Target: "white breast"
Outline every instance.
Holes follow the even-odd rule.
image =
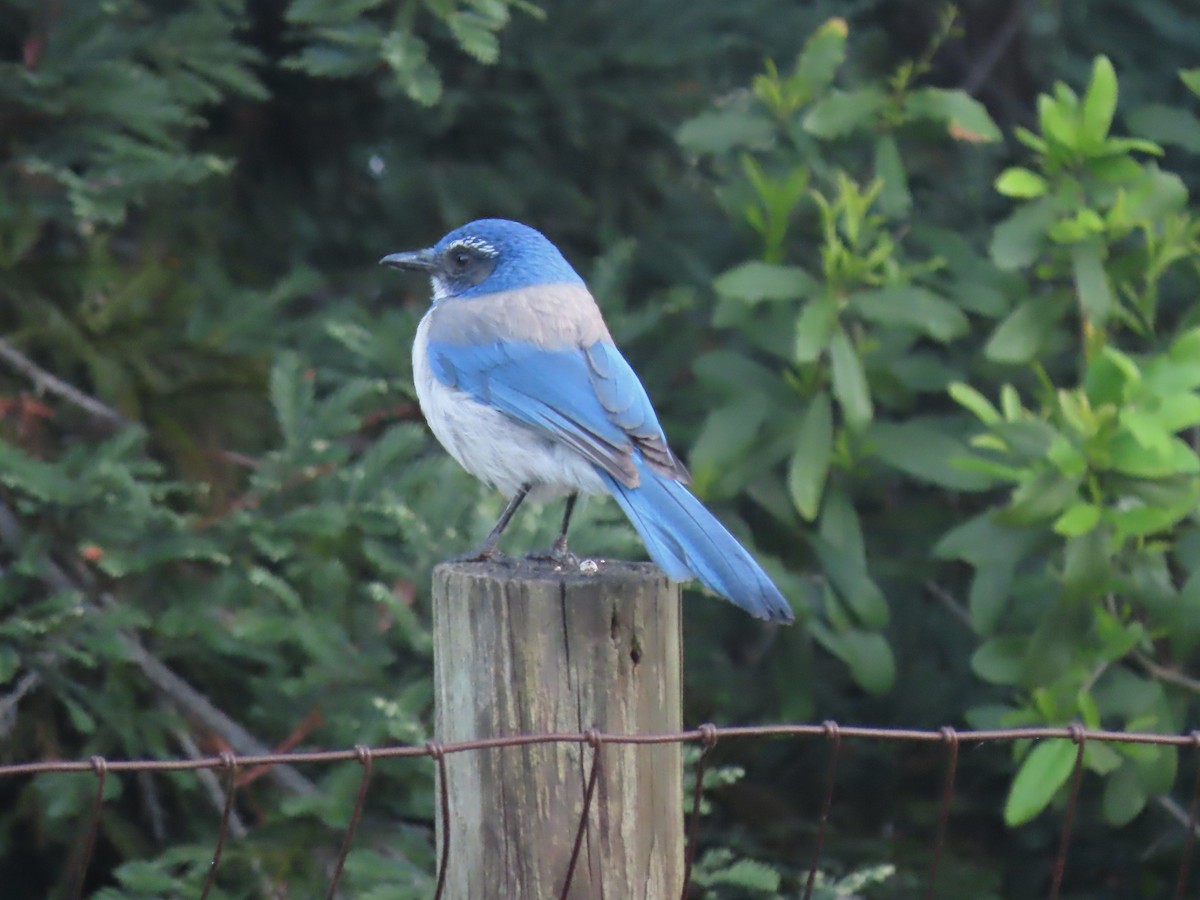
[[[434,435],[456,461],[475,477],[511,496],[524,484],[534,484],[534,496],[539,499],[578,491],[590,495],[606,490],[592,465],[571,449],[517,422],[498,410],[474,400],[465,392],[443,385],[434,375],[427,356],[429,324],[437,311],[436,307],[426,314],[418,327],[413,347],[413,374],[420,407]]]

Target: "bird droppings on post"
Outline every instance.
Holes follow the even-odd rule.
[[[599,573],[600,568],[600,564],[597,560],[588,558],[580,561],[578,566],[580,574],[587,576],[593,576]]]

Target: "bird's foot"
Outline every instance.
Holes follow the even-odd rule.
[[[566,541],[561,539],[556,540],[548,551],[535,551],[527,555],[526,559],[533,561],[550,562],[568,568],[577,568],[581,559],[568,549]]]
[[[494,546],[489,546],[485,544],[459,555],[450,558],[446,562],[455,563],[488,562],[500,562],[508,558],[503,552]]]

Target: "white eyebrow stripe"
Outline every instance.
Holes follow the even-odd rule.
[[[498,252],[494,245],[481,238],[475,237],[468,237],[462,239],[456,240],[447,250],[453,250],[457,248],[471,249],[476,250],[492,257],[498,256]]]

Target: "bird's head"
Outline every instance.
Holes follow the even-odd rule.
[[[425,272],[431,279],[434,303],[454,298],[468,298],[538,285],[562,283],[583,284],[582,280],[554,245],[540,231],[514,221],[499,219],[480,219],[450,231],[429,249],[389,254],[380,261],[382,265],[400,269]]]

